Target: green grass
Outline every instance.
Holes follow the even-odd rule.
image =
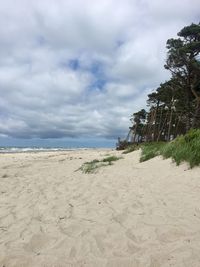
[[[94,173],[96,170],[97,169],[103,166],[105,166],[112,165],[114,160],[115,161],[116,161],[120,159],[120,157],[113,156],[109,156],[109,157],[104,158],[101,160],[96,159],[89,162],[85,162],[78,170],[80,170],[84,173]]]
[[[160,155],[162,148],[167,144],[163,142],[153,142],[151,143],[147,143],[143,145],[142,145],[141,149],[142,147],[142,152],[140,160],[140,162],[146,161],[159,155]]]
[[[127,154],[137,150],[140,148],[140,145],[131,145],[129,146],[128,146],[122,154]]]
[[[108,157],[107,157],[103,159],[102,158],[102,162],[108,162],[109,165],[111,165],[113,161],[116,161],[120,159],[119,157],[114,156],[110,156]]]
[[[157,142],[146,144],[142,146],[142,154],[140,160],[141,162],[152,158],[156,156],[161,155],[165,158],[169,158],[171,157],[176,163],[178,165],[182,162],[188,162],[191,168],[200,165],[200,129],[191,129],[186,135],[182,136],[181,136],[170,142],[166,143],[161,142]]]
[[[163,157],[166,158],[172,157],[172,158],[177,164],[178,166],[181,162],[185,161],[188,162],[191,168],[195,166],[196,166],[200,165],[200,130],[198,129],[191,129],[185,136],[181,136],[177,138],[173,141],[169,143],[163,148],[162,153]]]
[[[81,171],[85,173],[91,173],[95,172],[95,170],[99,167],[99,163],[97,166],[97,162],[87,162],[83,164],[80,168]]]

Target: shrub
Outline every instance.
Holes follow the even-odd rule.
[[[191,129],[185,136],[181,136],[177,138],[166,146],[162,151],[162,155],[166,158],[172,157],[172,158],[176,163],[178,166],[181,162],[185,161],[189,162],[191,168],[195,166],[196,166],[200,165],[200,130],[198,129]]]
[[[121,154],[127,154],[139,149],[141,147],[138,145],[134,145],[136,144],[128,146],[124,152]]]
[[[161,155],[165,158],[170,158],[170,157],[175,161],[177,165],[184,161],[188,162],[191,168],[200,165],[200,129],[191,129],[186,135],[177,137],[176,139],[168,143],[162,143],[164,142],[156,143],[152,143],[146,144],[142,146],[142,154],[140,160],[141,162],[147,160],[156,156]]]
[[[144,144],[141,148],[142,148],[142,152],[141,156],[140,161],[141,162],[148,160],[161,154],[160,153],[160,152],[162,148],[167,144],[163,142],[151,142],[153,143],[148,143]]]

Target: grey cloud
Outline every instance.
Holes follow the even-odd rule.
[[[165,43],[167,39],[174,36],[184,26],[194,21],[200,14],[199,1],[195,0],[174,1],[154,0],[125,0],[121,1],[107,0],[96,1],[84,0],[67,1],[61,0],[42,1],[8,0],[0,4],[0,34],[1,38],[0,47],[0,136],[24,138],[100,137],[113,138],[126,133],[129,125],[129,117],[135,111],[145,106],[146,95],[170,75],[163,68],[165,57]],[[78,60],[78,67],[74,68],[70,63],[74,60]]]

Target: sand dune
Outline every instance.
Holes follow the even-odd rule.
[[[85,174],[77,170],[84,162],[95,159],[100,159],[108,155],[118,155],[122,152],[107,150],[82,150],[78,151],[46,152],[34,153],[8,154],[0,154],[0,267],[60,267],[69,266],[78,267],[82,266],[87,267],[162,267],[176,266],[181,267],[200,267],[200,168],[189,170],[185,164],[177,167],[169,160],[155,158],[147,162],[139,163],[139,151],[125,155],[111,166],[103,167],[93,174]]]

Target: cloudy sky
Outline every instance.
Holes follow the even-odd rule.
[[[119,136],[124,137],[128,129],[130,116],[133,112],[145,107],[146,95],[154,89],[163,81],[169,78],[169,74],[163,67],[166,56],[165,44],[168,38],[174,37],[181,28],[192,23],[198,23],[200,19],[200,0],[68,0],[0,0],[0,145],[48,145],[76,144],[95,145],[110,144]]]

